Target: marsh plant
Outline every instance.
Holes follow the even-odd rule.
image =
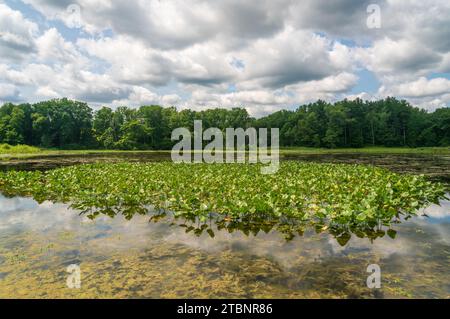
[[[268,134],[268,128],[262,128],[256,129],[251,127],[244,130],[243,128],[226,128],[225,133],[225,143],[223,132],[218,128],[208,128],[204,133],[202,121],[196,120],[194,123],[194,135],[192,139],[191,132],[186,128],[177,128],[172,133],[171,140],[175,141],[182,137],[181,141],[174,145],[170,156],[175,163],[225,163],[229,164],[240,163],[258,163],[269,164],[269,166],[261,167],[261,174],[273,174],[277,172],[279,168],[279,128],[272,128],[270,131],[271,140],[269,153]],[[211,141],[211,142],[203,148],[204,141]]]
[[[388,236],[395,237],[395,232],[391,225],[416,214],[419,209],[445,198],[445,187],[438,183],[432,183],[423,176],[399,174],[371,166],[357,165],[308,163],[287,161],[281,163],[278,172],[272,175],[261,174],[260,170],[263,164],[195,164],[163,162],[157,163],[142,163],[92,164],[61,168],[44,172],[36,171],[12,171],[0,173],[0,190],[7,195],[31,196],[40,202],[47,200],[59,202],[70,202],[71,206],[92,218],[104,214],[112,217],[119,213],[130,219],[136,214],[146,214],[157,211],[153,218],[162,217],[168,211],[177,219],[183,218],[192,223],[200,223],[197,228],[185,223],[185,227],[202,232],[213,229],[205,225],[213,219],[219,227],[247,232],[270,231],[274,226],[290,240],[294,232],[302,233],[306,226],[313,226],[319,231],[328,231],[338,237],[342,245],[349,240],[351,231],[362,237],[376,238],[386,233],[380,229],[386,226]]]

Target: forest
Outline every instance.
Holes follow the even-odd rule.
[[[31,104],[17,104],[7,103],[0,107],[0,142],[12,145],[23,144],[47,148],[79,149],[159,150],[170,149],[175,142],[171,141],[171,130],[180,127],[193,128],[194,120],[202,120],[204,129],[211,127],[217,127],[223,130],[229,127],[280,128],[280,147],[312,147],[335,148],[348,147],[357,148],[366,146],[407,147],[450,146],[450,108],[440,108],[433,112],[428,112],[413,106],[406,101],[390,97],[379,101],[347,100],[330,103],[320,100],[316,102],[300,106],[295,110],[282,110],[261,118],[252,118],[244,108],[224,109],[220,108],[197,111],[187,109],[179,111],[174,107],[162,107],[157,105],[143,106],[137,108],[119,107],[115,109],[104,107],[94,111],[87,103],[65,99],[57,99]]]

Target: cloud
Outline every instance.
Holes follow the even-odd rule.
[[[431,49],[424,46],[422,44],[404,40],[395,41],[389,38],[385,38],[375,42],[371,48],[360,48],[356,50],[356,55],[364,67],[380,76],[396,76],[421,74],[430,70],[438,66],[441,61],[441,56]]]
[[[0,80],[6,81],[10,83],[21,85],[31,84],[32,82],[30,78],[21,71],[18,71],[9,67],[8,65],[4,64],[0,64]]]
[[[28,54],[32,53],[35,49],[34,37],[38,31],[38,26],[34,23],[24,18],[24,16],[18,11],[14,11],[4,4],[0,3],[0,53],[1,59],[16,62],[25,58]]]
[[[314,94],[315,92],[328,93],[342,93],[347,91],[357,84],[358,78],[357,76],[351,73],[344,72],[337,75],[330,76],[320,80],[314,81],[310,81],[305,83],[287,87],[287,89],[291,89],[300,93],[305,94]]]
[[[246,66],[243,75],[243,82],[239,85],[244,88],[257,87],[281,88],[285,86],[301,82],[314,81],[322,79],[328,76],[336,74],[341,71],[342,63],[337,57],[337,53],[333,52],[334,48],[331,42],[325,38],[308,32],[290,29],[286,29],[285,31],[270,39],[264,39],[256,41],[253,45],[244,51],[239,52],[237,56],[241,59]]]
[[[450,80],[445,78],[436,78],[428,80],[424,77],[422,77],[417,80],[412,82],[402,83],[390,89],[393,95],[397,95],[407,97],[415,97],[413,98],[422,97],[429,97],[442,95],[446,94],[450,94]]]
[[[164,85],[170,81],[171,74],[170,65],[171,61],[155,50],[147,47],[142,43],[131,38],[122,36],[114,38],[103,38],[98,40],[90,39],[81,39],[76,42],[80,50],[84,51],[91,56],[96,57],[104,61],[110,66],[106,73],[118,81],[130,84],[141,84],[145,83],[153,85]]]
[[[76,64],[80,66],[88,63],[87,59],[80,54],[74,44],[65,40],[61,34],[54,28],[50,28],[52,29],[47,30],[44,34],[36,39],[37,52],[39,61],[44,62],[48,64],[65,64],[69,63]]]
[[[293,24],[302,29],[308,29],[317,32],[322,32],[335,37],[351,38],[356,40],[360,40],[374,37],[374,32],[368,28],[366,23],[368,15],[367,10],[368,5],[375,2],[371,0],[363,0],[359,1],[349,0],[338,0],[334,1],[320,0],[304,0],[302,1],[293,1],[290,10],[290,16]],[[386,1],[376,1],[377,4],[382,6]]]
[[[436,52],[445,53],[450,50],[450,30],[449,26],[450,6],[450,2],[445,0],[432,0],[424,1],[410,0],[406,1],[398,0],[390,0],[382,10],[383,22],[383,34],[394,40],[405,39],[419,43],[426,47],[430,48]]]
[[[20,95],[19,91],[14,85],[6,83],[0,83],[0,101],[8,101],[15,102],[20,100]]]
[[[411,103],[416,106],[429,111],[433,111],[439,108],[447,107],[450,102],[450,80],[445,78],[438,78],[428,79],[424,77],[420,77],[419,79],[409,82],[400,82],[397,84],[393,84],[389,86],[381,86],[376,95],[379,98],[383,98],[389,96],[394,96],[406,99]]]
[[[0,3],[0,82],[13,86],[15,91],[7,97],[32,101],[63,96],[84,100],[95,105],[144,104],[159,104],[198,108],[217,106],[226,107],[243,106],[256,115],[309,102],[319,98],[332,101],[345,97],[383,97],[389,94],[407,98],[417,106],[431,109],[449,104],[448,82],[450,67],[450,3],[445,0],[416,1],[383,0],[377,2],[381,9],[381,29],[367,28],[367,7],[372,1],[339,0],[331,2],[323,0],[250,0],[246,1],[174,0],[131,0],[126,2],[106,0],[21,0],[29,5],[21,12]],[[32,10],[40,12],[44,18],[33,20]],[[376,80],[356,75],[363,70]]]
[[[85,30],[89,32],[98,32],[107,29],[111,29],[118,34],[130,36],[143,41],[155,48],[166,49],[181,49],[219,37],[234,39],[234,44],[239,43],[244,39],[251,39],[271,35],[282,30],[284,25],[283,12],[283,7],[291,1],[283,0],[278,3],[266,0],[244,2],[235,0],[221,1],[177,1],[169,0],[165,1],[153,0],[147,1],[131,0],[126,2],[101,0],[72,0],[62,1],[24,0],[49,18],[66,21],[69,17],[65,13],[69,5],[76,4],[80,9],[80,22]]]
[[[144,105],[174,105],[180,103],[181,99],[178,95],[174,94],[162,95],[158,95],[157,93],[153,92],[146,88],[137,86],[134,86],[131,90],[127,98],[119,100],[115,100],[112,104],[116,106],[127,106],[136,107]]]

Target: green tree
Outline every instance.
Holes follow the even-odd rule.
[[[124,124],[121,128],[121,136],[120,140],[116,143],[116,147],[120,149],[130,150],[135,149],[142,149],[146,148],[146,145],[149,145],[149,138],[151,134],[152,129],[147,126],[139,120],[130,120]]]

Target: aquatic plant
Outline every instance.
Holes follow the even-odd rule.
[[[205,222],[212,212],[231,220],[261,214],[275,218],[286,217],[306,221],[310,220],[343,225],[389,225],[403,215],[410,216],[416,213],[418,209],[445,198],[445,189],[442,184],[429,182],[424,176],[397,174],[384,169],[361,165],[307,163],[292,161],[281,162],[279,173],[272,175],[262,175],[258,164],[175,164],[170,162],[150,163],[101,163],[68,167],[42,172],[9,171],[0,174],[0,191],[7,195],[31,196],[40,201],[48,200],[71,203],[73,207],[94,217],[99,214],[114,215],[119,212],[130,218],[137,213],[145,214],[150,206],[158,210],[171,211],[177,216],[193,215]]]

